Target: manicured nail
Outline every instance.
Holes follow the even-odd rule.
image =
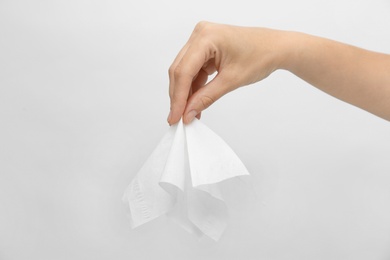
[[[167,120],[168,124],[170,124],[171,116],[171,115],[172,114],[170,110]]]
[[[187,123],[189,123],[193,121],[193,120],[196,116],[198,114],[197,111],[193,110],[191,110],[187,115]]]

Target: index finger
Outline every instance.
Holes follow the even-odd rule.
[[[174,69],[173,67],[173,79],[171,99],[171,110],[169,118],[168,123],[172,125],[178,122],[184,113],[191,86],[194,79],[199,72],[202,68],[205,63],[211,58],[210,53],[208,46],[204,44],[197,44],[196,42],[190,46],[189,46],[187,50],[180,61]]]

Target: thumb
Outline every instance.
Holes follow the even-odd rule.
[[[214,79],[194,93],[193,94],[188,101],[184,114],[183,120],[185,124],[192,122],[192,120],[204,110],[213,104],[217,100],[224,95],[230,91],[227,80],[224,80],[220,72]]]

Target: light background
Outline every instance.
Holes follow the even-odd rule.
[[[0,260],[23,259],[135,259],[355,259],[390,259],[390,123],[326,95],[287,72],[279,71],[264,81],[229,94],[206,111],[201,119],[233,148],[250,170],[259,198],[256,205],[246,212],[232,214],[228,229],[219,243],[200,242],[177,226],[162,218],[131,231],[121,199],[124,190],[168,128],[166,121],[169,107],[167,70],[179,50],[186,41],[196,23],[201,20],[240,25],[259,26],[300,31],[334,39],[377,51],[390,53],[390,2],[386,0],[363,1],[357,0],[335,1],[303,0],[247,1],[167,1],[101,0],[36,1],[0,0]]]

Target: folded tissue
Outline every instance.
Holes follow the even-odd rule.
[[[190,124],[186,125],[181,122],[171,126],[168,132],[163,138],[141,168],[124,193],[123,199],[130,209],[130,220],[132,228],[142,225],[164,214],[173,219],[186,230],[199,236],[205,235],[214,240],[218,241],[227,225],[228,217],[228,207],[224,198],[228,195],[235,192],[236,181],[249,174],[245,166],[231,148],[217,135],[196,118]],[[225,180],[234,180],[227,190],[220,186]]]

